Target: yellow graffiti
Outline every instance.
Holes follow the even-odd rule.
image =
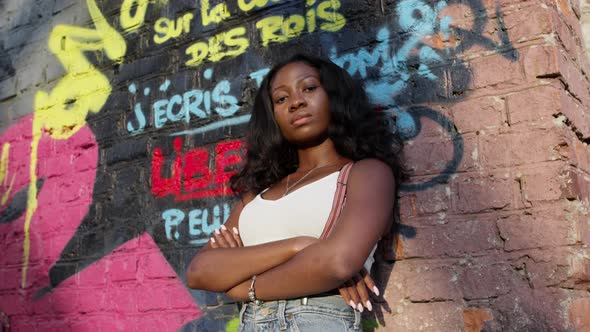
[[[322,19],[326,21],[320,25],[320,29],[324,31],[334,32],[340,30],[346,24],[346,20],[344,16],[336,11],[341,8],[341,4],[339,0],[328,0],[330,1],[325,1],[319,4],[317,8],[317,16]]]
[[[206,59],[213,62],[217,62],[224,58],[237,56],[245,52],[249,46],[249,42],[246,36],[246,29],[243,27],[237,27],[226,32],[222,32],[208,39],[208,43],[200,42],[193,44],[186,49],[186,54],[191,57],[185,64],[188,66],[197,66],[204,62]]]
[[[268,0],[250,0],[252,1],[244,0],[238,0],[238,6],[242,11],[247,12],[255,8],[261,8],[265,6],[270,1]],[[276,3],[282,1],[280,0],[271,0],[271,2]],[[310,0],[308,0],[309,3]]]
[[[201,7],[202,25],[205,26],[209,25],[211,23],[218,23],[229,17],[230,15],[229,11],[225,2],[216,5],[213,9],[209,10],[209,0],[200,0]]]
[[[10,144],[5,142],[2,149],[2,153],[0,157],[0,181],[3,187],[9,186],[8,187],[2,197],[0,202],[2,206],[6,204],[7,201],[13,186],[16,174],[13,175],[9,185],[8,184],[8,166],[9,158]]]
[[[321,30],[325,31],[334,32],[339,30],[346,24],[346,20],[344,16],[336,11],[341,7],[340,1],[336,0],[328,0],[320,3],[316,8],[312,8],[307,11],[305,17],[301,15],[292,15],[285,17],[280,15],[267,17],[258,21],[255,28],[259,29],[263,47],[267,47],[271,43],[283,43],[302,34],[306,26],[308,34],[315,31],[318,19],[323,20],[319,26]],[[311,5],[315,4],[315,1],[308,0],[306,4]]]
[[[120,19],[120,24],[123,29],[127,32],[132,32],[136,31],[143,25],[148,5],[149,5],[149,0],[124,0],[121,6]],[[131,12],[135,6],[135,11],[133,16]]]
[[[163,43],[172,38],[178,38],[181,34],[185,33],[189,33],[191,28],[191,22],[194,15],[191,13],[186,13],[175,21],[167,18],[160,18],[156,21],[154,25],[154,29],[156,33],[153,38],[154,42],[157,44]]]
[[[103,51],[109,59],[120,62],[126,52],[126,43],[122,36],[109,25],[94,0],[87,0],[87,4],[95,29],[64,25],[56,25],[49,36],[48,45],[49,49],[59,60],[67,73],[51,92],[38,91],[35,96],[35,109],[32,128],[33,137],[31,143],[30,184],[28,189],[27,206],[24,229],[25,235],[23,253],[22,287],[25,288],[30,249],[30,237],[29,230],[32,217],[37,208],[37,177],[36,172],[39,142],[44,132],[56,139],[68,139],[82,128],[86,122],[86,117],[89,112],[97,113],[102,108],[111,92],[111,88],[108,78],[93,66],[83,53],[87,51]]]

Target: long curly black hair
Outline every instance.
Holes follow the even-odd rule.
[[[231,189],[238,194],[250,192],[256,195],[296,170],[298,166],[298,159],[296,146],[287,141],[283,136],[275,120],[271,95],[271,83],[277,72],[286,65],[295,62],[302,62],[319,70],[321,84],[329,97],[331,120],[328,130],[328,136],[333,142],[338,154],[355,161],[368,158],[376,158],[388,164],[394,173],[397,182],[401,179],[402,173],[399,161],[402,143],[392,132],[390,128],[392,119],[382,112],[373,110],[362,85],[351,77],[345,70],[328,60],[307,55],[297,54],[286,61],[278,64],[271,69],[262,82],[254,101],[251,117],[248,125],[246,141],[247,145],[247,160],[242,170],[231,178]]]

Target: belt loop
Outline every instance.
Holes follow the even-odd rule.
[[[240,324],[244,324],[243,318],[244,316],[244,314],[248,306],[248,302],[242,302],[242,305],[239,314],[239,320]]]
[[[286,316],[286,312],[285,314],[286,308],[286,300],[279,300],[278,303],[278,310],[277,314],[279,322],[279,326],[280,330],[285,330],[287,329]]]
[[[355,310],[354,311],[355,318],[354,322],[354,326],[353,326],[355,330],[359,330],[360,329],[361,321],[361,313],[359,311]]]

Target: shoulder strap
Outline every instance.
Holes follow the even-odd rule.
[[[338,218],[343,207],[345,202],[347,183],[351,168],[354,162],[350,162],[342,167],[337,182],[337,186],[334,197],[331,211],[322,233],[319,239],[326,239],[329,235]]]

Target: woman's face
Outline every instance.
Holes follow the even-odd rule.
[[[323,141],[327,136],[327,131],[330,121],[330,111],[329,98],[321,83],[319,73],[317,69],[302,62],[293,62],[282,67],[276,74],[271,83],[271,97],[275,119],[283,135],[288,141],[297,145],[308,145]]]

